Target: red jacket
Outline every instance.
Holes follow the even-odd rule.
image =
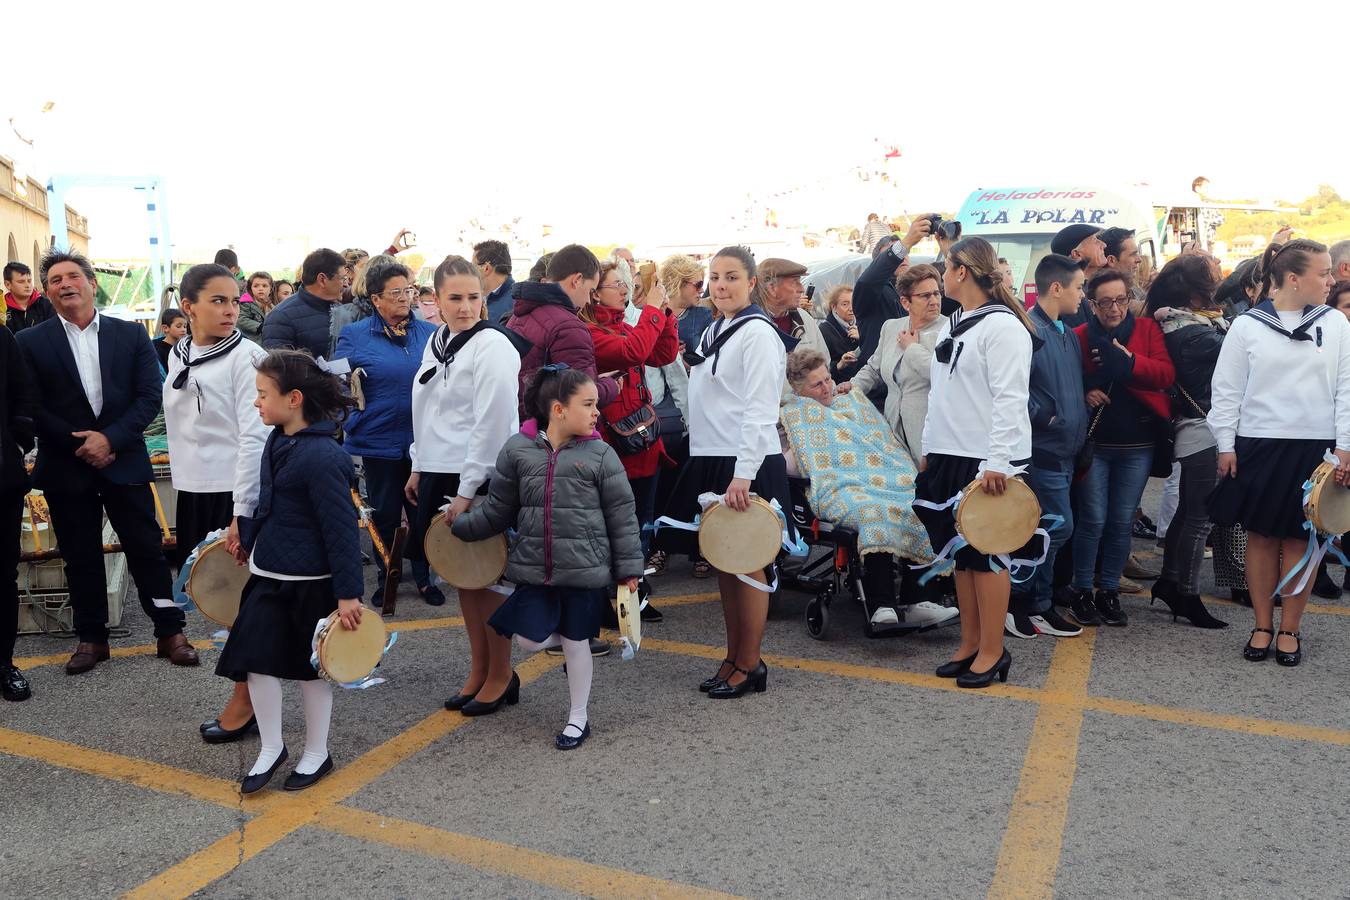
[[[1165,344],[1163,333],[1157,323],[1150,317],[1135,317],[1134,330],[1125,346],[1134,356],[1132,375],[1127,386],[1131,394],[1163,421],[1171,421],[1171,410],[1169,398],[1164,391],[1175,383],[1175,368]],[[1091,377],[1099,368],[1090,359],[1088,333],[1089,325],[1085,323],[1074,329],[1082,352],[1085,379],[1091,384]]]
[[[624,310],[594,305],[592,310],[598,322],[588,324],[594,347],[596,368],[601,373],[618,371],[623,377],[623,387],[616,399],[600,411],[605,421],[617,421],[637,410],[648,401],[650,395],[645,385],[643,367],[668,365],[676,360],[679,350],[677,319],[654,307],[644,307],[636,327],[623,321]],[[666,454],[659,438],[657,443],[641,453],[620,457],[629,479],[654,476]],[[612,433],[602,425],[600,431],[607,442],[612,442]]]

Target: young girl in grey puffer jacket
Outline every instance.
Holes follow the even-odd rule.
[[[488,621],[493,628],[532,652],[562,645],[572,706],[566,727],[554,739],[558,750],[574,749],[590,736],[587,712],[593,665],[588,641],[599,634],[602,610],[612,586],[623,582],[634,592],[645,567],[634,500],[622,462],[596,431],[598,394],[594,381],[583,372],[558,364],[541,367],[524,394],[524,408],[534,415],[501,449],[486,502],[456,518],[451,531],[464,541],[482,540],[514,526],[518,533],[510,549],[506,577],[518,587]],[[502,700],[513,704],[518,697],[519,680],[515,675]]]

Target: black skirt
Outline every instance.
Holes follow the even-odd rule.
[[[1240,525],[1249,533],[1272,538],[1305,538],[1308,533],[1304,528],[1303,485],[1322,461],[1325,452],[1334,448],[1335,439],[1280,439],[1237,436],[1234,447],[1237,459],[1237,477],[1220,479],[1207,501],[1210,519],[1218,526]]]
[[[331,578],[300,581],[284,581],[253,575],[244,588],[239,612],[217,664],[216,674],[237,681],[245,681],[249,672],[293,680],[313,680],[320,677],[311,663],[313,634],[319,620],[325,618],[337,609]]]
[[[705,457],[689,457],[672,490],[667,508],[658,513],[680,522],[693,522],[702,512],[697,498],[704,493],[724,494],[735,475],[736,457]],[[784,513],[790,535],[795,541],[795,530],[789,512],[793,507],[785,460],[781,453],[765,457],[750,487],[752,493],[767,501],[776,499]],[[698,554],[698,532],[671,527],[657,529],[653,546],[669,553]]]
[[[177,509],[175,521],[176,547],[169,559],[176,567],[181,567],[186,558],[210,532],[228,527],[233,518],[233,501],[231,492],[199,493],[179,490],[176,494]]]
[[[599,637],[603,607],[608,604],[607,591],[600,589],[521,585],[489,618],[488,624],[505,637],[519,635],[535,643],[541,643],[554,632],[574,642]]]
[[[940,504],[945,503],[966,488],[975,478],[982,460],[941,454],[928,454],[926,469],[915,478],[915,499]],[[914,512],[928,532],[934,551],[939,553],[958,534],[955,506],[940,510],[934,510],[915,505]],[[993,561],[992,557],[966,544],[954,554],[954,568],[959,571],[987,572],[1002,570],[1003,566]],[[1038,557],[1043,540],[1038,537],[1033,537],[1032,542],[1010,555],[1015,558]],[[1020,466],[1030,461],[1014,462]]]
[[[415,519],[411,524],[405,555],[410,560],[425,562],[424,542],[427,528],[441,513],[440,508],[450,502],[459,494],[460,474],[454,473],[421,472],[419,476],[417,509]],[[488,492],[489,483],[485,481],[474,496],[485,496]]]

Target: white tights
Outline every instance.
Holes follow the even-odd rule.
[[[564,732],[570,729],[574,731],[573,737],[580,736],[587,724],[587,708],[593,673],[593,661],[588,640],[574,641],[553,633],[542,642],[535,642],[518,635],[514,636],[517,642],[525,651],[536,652],[561,645],[566,663],[571,708]]]
[[[282,686],[279,678],[249,672],[247,680],[250,697],[259,728],[261,743],[259,755],[248,775],[262,774],[272,767],[284,749],[282,734]],[[306,728],[305,750],[295,770],[298,774],[314,774],[328,757],[327,741],[331,720],[333,697],[331,684],[322,678],[301,682]]]

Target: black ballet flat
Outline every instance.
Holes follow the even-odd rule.
[[[721,683],[724,679],[720,677],[720,673],[722,665],[728,665],[734,667],[734,660],[728,659],[724,659],[719,666],[718,673],[700,683],[699,688],[700,692],[706,693]]]
[[[1251,634],[1252,638],[1257,632],[1261,632],[1271,635],[1271,642],[1264,647],[1257,648],[1252,645],[1250,638],[1243,650],[1243,657],[1249,661],[1264,661],[1268,657],[1271,650],[1274,645],[1275,639],[1274,631],[1270,629],[1257,627],[1251,630]]]
[[[576,725],[565,726],[564,730],[555,737],[555,747],[559,750],[569,750],[577,748],[587,740],[591,732],[591,727],[588,723],[577,737],[570,735],[566,732],[568,727],[575,729]]]
[[[939,677],[944,678],[955,678],[969,671],[971,665],[978,654],[973,654],[966,659],[951,660],[938,667],[935,674]]]
[[[514,705],[518,703],[520,690],[520,680],[517,674],[513,671],[511,679],[505,691],[495,701],[483,702],[473,698],[459,709],[462,715],[470,717],[489,715],[496,712],[504,705]]]
[[[241,794],[252,794],[262,789],[274,775],[279,767],[288,760],[288,750],[283,746],[282,752],[266,772],[255,775],[246,775],[241,782]]]
[[[1294,637],[1298,642],[1298,648],[1292,652],[1280,651],[1273,641],[1271,646],[1275,649],[1276,662],[1281,666],[1290,667],[1295,667],[1299,665],[1303,654],[1303,650],[1300,633],[1281,630],[1277,634]]]
[[[972,669],[957,677],[957,686],[963,688],[984,688],[991,685],[996,675],[1001,682],[1006,682],[1012,658],[1010,652],[1005,649],[1000,658],[992,667],[984,672],[976,672]]]
[[[209,744],[222,744],[238,741],[251,734],[255,734],[259,731],[255,717],[251,717],[242,727],[232,730],[223,728],[218,719],[205,724],[201,727],[201,735],[204,741]]]
[[[310,774],[302,774],[295,772],[288,776],[283,786],[285,791],[297,791],[305,789],[317,783],[335,768],[330,754],[315,772]]]

